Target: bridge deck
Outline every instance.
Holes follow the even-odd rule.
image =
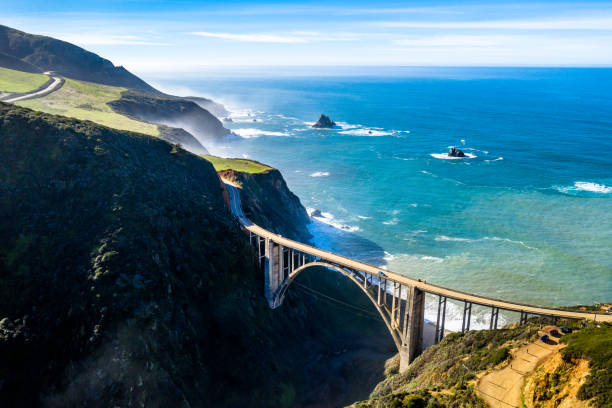
[[[404,285],[413,286],[425,292],[457,300],[490,307],[519,312],[554,317],[612,322],[612,315],[556,309],[506,301],[467,293],[431,284],[420,280],[414,279],[365,263],[286,238],[271,232],[253,223],[245,216],[241,206],[239,193],[236,187],[226,184],[230,196],[231,210],[244,228],[254,234],[283,246],[321,259],[333,264],[346,268],[367,273],[376,276],[380,276],[378,272],[383,271],[386,276],[384,278]]]

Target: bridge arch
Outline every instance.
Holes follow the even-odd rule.
[[[291,284],[304,270],[315,267],[322,267],[336,271],[348,278],[364,293],[374,306],[384,322],[393,339],[398,351],[401,351],[402,346],[402,342],[399,334],[392,326],[390,318],[391,316],[379,305],[377,300],[372,295],[359,279],[358,281],[352,272],[331,263],[320,261],[312,261],[293,270],[278,289],[276,296],[276,302],[278,305],[282,304],[287,291]]]

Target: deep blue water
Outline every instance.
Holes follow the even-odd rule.
[[[348,233],[316,223],[313,227],[318,245],[385,266],[390,270],[469,292],[542,305],[561,305],[612,301],[612,69],[431,69],[419,68],[382,76],[253,78],[220,78],[160,82],[167,89],[181,87],[223,102],[232,111],[233,123],[227,125],[244,138],[208,148],[218,155],[257,159],[280,169],[305,206],[326,212],[326,222],[345,229]],[[313,130],[309,126],[322,112],[331,116],[342,128],[331,130]],[[456,146],[476,157],[456,160],[440,159],[449,146]]]

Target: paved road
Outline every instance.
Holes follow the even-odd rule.
[[[422,280],[413,279],[390,271],[384,271],[388,280],[409,286],[414,286],[428,293],[439,295],[449,298],[481,305],[519,312],[526,312],[532,314],[563,318],[583,319],[612,322],[612,315],[569,311],[510,302],[462,292],[427,283]],[[292,240],[283,237],[258,226],[246,218],[242,209],[238,189],[231,185],[225,184],[230,196],[231,211],[245,229],[261,237],[270,239],[278,244],[313,256],[334,264],[354,270],[365,272],[377,276],[379,275],[380,268]]]
[[[15,97],[9,98],[2,101],[5,102],[12,103],[27,99],[31,99],[46,95],[60,88],[64,81],[62,78],[56,77],[50,77],[53,81],[48,85],[42,88],[40,88],[30,93],[25,94]]]

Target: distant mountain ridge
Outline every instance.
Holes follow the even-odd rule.
[[[45,36],[30,34],[0,24],[0,65],[13,69],[31,72],[53,71],[66,77],[109,85],[124,87],[148,93],[161,94],[160,92],[121,66],[116,66],[110,61],[80,47],[64,41]]]

